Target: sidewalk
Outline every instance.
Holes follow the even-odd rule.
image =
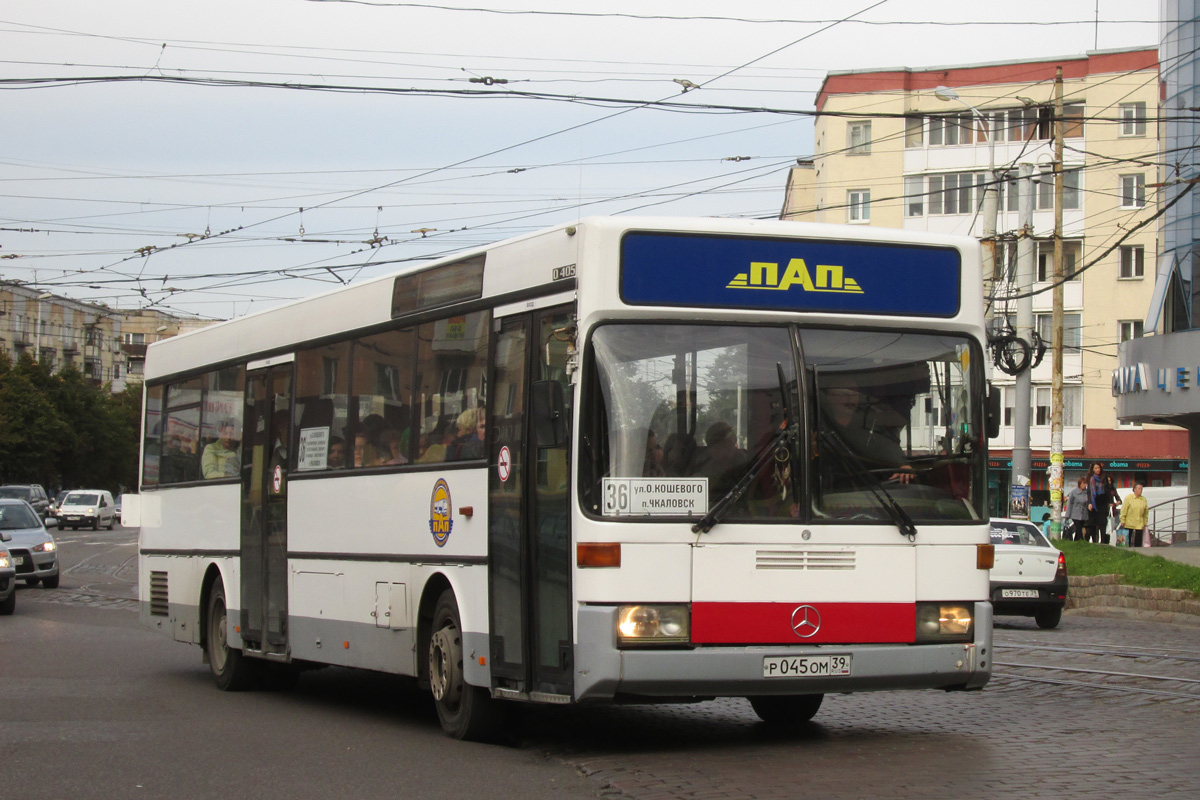
[[[1200,542],[1191,542],[1186,544],[1177,544],[1164,547],[1142,548],[1145,555],[1158,556],[1177,562],[1200,567]]]

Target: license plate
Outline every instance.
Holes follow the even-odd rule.
[[[14,561],[15,565],[22,565],[25,564],[24,557],[20,556],[14,556]]]
[[[764,657],[763,664],[763,678],[835,676],[851,676],[851,654],[839,655]]]
[[[1001,597],[1006,598],[1029,598],[1036,599],[1040,596],[1038,590],[1026,589],[1002,589],[1001,593]]]

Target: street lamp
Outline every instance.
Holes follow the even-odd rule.
[[[40,343],[41,341],[42,315],[42,301],[49,298],[53,297],[52,293],[44,292],[37,296],[37,313],[35,333],[35,361],[40,364],[42,360]]]

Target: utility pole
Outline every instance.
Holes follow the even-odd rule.
[[[1033,285],[1035,253],[1033,236],[1033,163],[1020,163],[1019,200],[1019,214],[1020,228],[1018,242],[1016,286],[1017,298],[1015,336],[1025,342],[1032,342],[1033,319],[1031,290]],[[1016,375],[1014,391],[1014,441],[1012,460],[1010,499],[1021,478],[1028,479],[1031,472],[1030,432],[1031,422],[1031,373],[1026,362],[1026,368]]]
[[[1054,163],[1055,187],[1052,310],[1052,342],[1051,437],[1049,479],[1051,494],[1051,536],[1061,536],[1063,496],[1063,338],[1064,274],[1062,233],[1063,229],[1064,177],[1063,173],[1064,135],[1063,71],[1060,65],[1056,72],[1054,93],[1055,103],[1054,120]]]

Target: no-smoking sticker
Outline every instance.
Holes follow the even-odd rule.
[[[511,452],[507,446],[502,446],[499,452],[497,467],[498,476],[502,482],[506,482],[511,474]]]
[[[277,495],[281,492],[283,483],[283,469],[281,465],[275,465],[272,476],[272,493]]]

